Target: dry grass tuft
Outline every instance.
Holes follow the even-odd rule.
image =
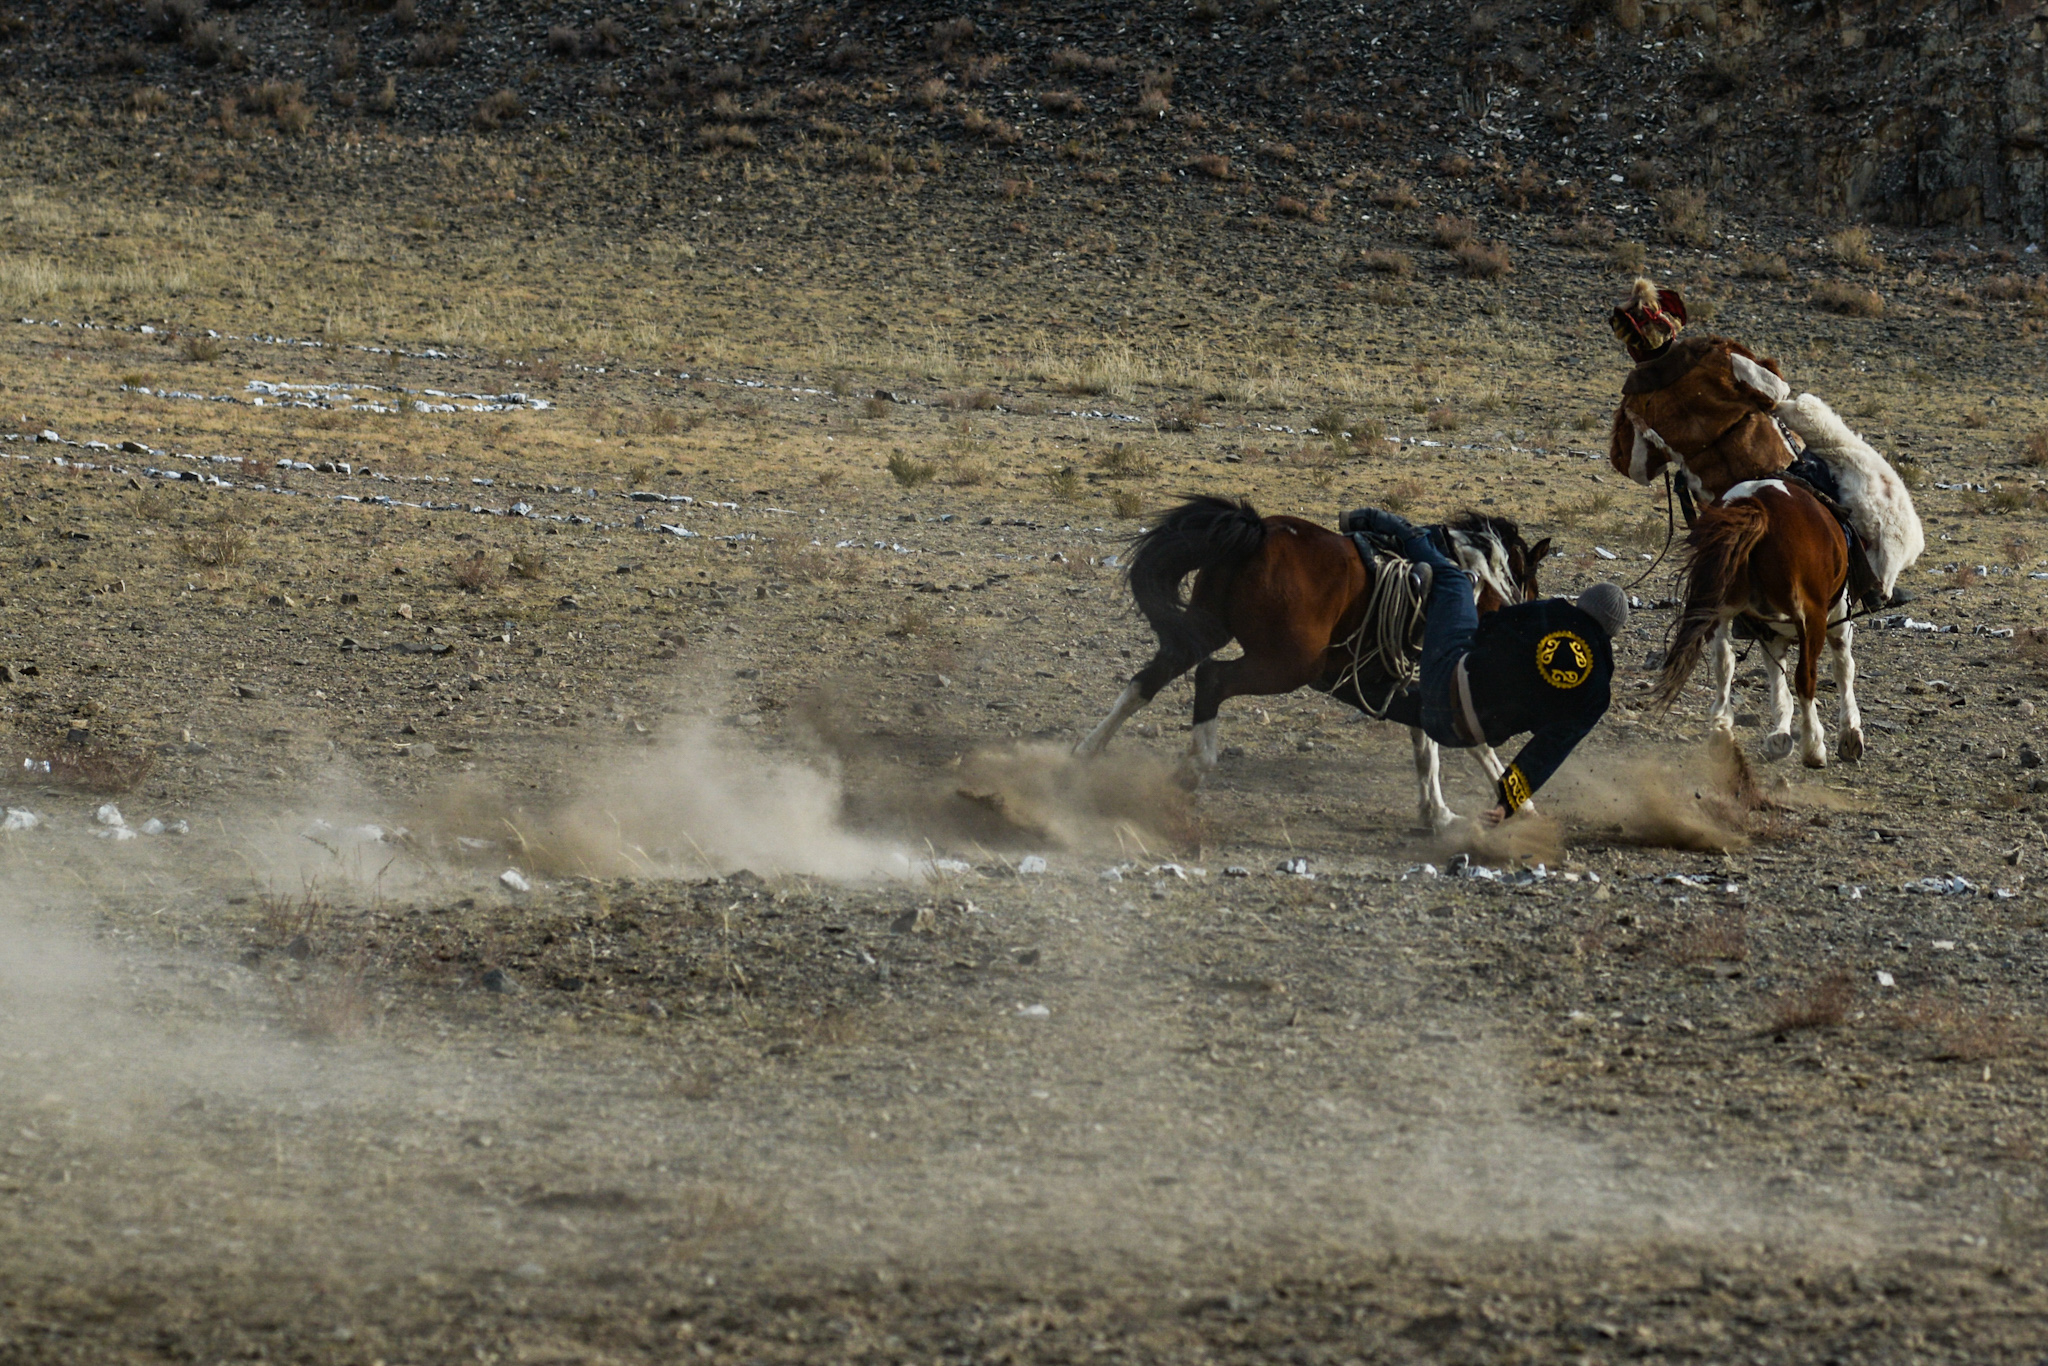
[[[1814,303],[1825,310],[1854,317],[1875,318],[1883,316],[1885,309],[1884,299],[1875,290],[1841,281],[1825,280],[1815,286],[1811,296]]]
[[[1111,505],[1112,515],[1119,519],[1126,520],[1134,519],[1142,515],[1144,506],[1143,496],[1135,490],[1127,488],[1116,488],[1111,495]]]
[[[187,335],[181,345],[181,351],[186,360],[198,363],[209,363],[217,359],[224,353],[225,347],[219,339],[199,334]]]
[[[912,488],[929,482],[937,475],[937,468],[933,464],[915,459],[898,450],[890,456],[886,466],[888,472],[901,487]]]
[[[178,557],[188,565],[215,570],[237,567],[246,561],[253,550],[253,541],[231,522],[219,521],[203,531],[181,535],[178,544]]]
[[[2027,466],[2037,468],[2048,467],[2048,426],[2032,430],[2024,440],[2021,453],[2021,463]]]
[[[1482,243],[1475,240],[1460,244],[1454,251],[1454,258],[1461,273],[1470,279],[1494,279],[1512,273],[1508,248],[1504,243]]]
[[[1462,417],[1449,403],[1429,408],[1425,415],[1425,429],[1432,431],[1456,431],[1462,424]]]
[[[1183,403],[1174,404],[1162,409],[1156,420],[1159,430],[1163,432],[1191,432],[1210,419],[1210,415],[1200,400],[1191,399]]]
[[[472,554],[455,561],[450,566],[452,578],[458,587],[469,593],[482,593],[496,587],[501,582],[498,568],[485,551],[479,550]]]
[[[1111,450],[1101,457],[1099,462],[1107,475],[1118,478],[1140,477],[1156,473],[1158,466],[1148,448],[1140,444],[1119,442]]]
[[[1859,225],[1846,228],[1827,237],[1829,255],[1845,267],[1866,271],[1881,268],[1881,259],[1873,249],[1871,237],[1868,229]]]
[[[1220,181],[1226,181],[1232,178],[1232,160],[1227,156],[1211,153],[1197,155],[1187,163],[1187,168],[1205,177]]]
[[[1980,287],[1979,291],[1983,298],[1997,302],[2023,302],[2036,304],[2048,302],[2048,279],[2038,276],[2026,277],[2013,274],[2006,274],[1988,279]]]
[[[1854,999],[1854,986],[1848,973],[1837,970],[1826,975],[1803,990],[1784,992],[1772,1003],[1767,1032],[1784,1033],[1805,1029],[1832,1028],[1842,1024]]]
[[[504,87],[479,103],[472,115],[471,124],[478,131],[494,131],[506,122],[525,116],[526,110],[523,102],[516,92]]]
[[[1448,250],[1454,250],[1474,240],[1477,232],[1477,225],[1472,219],[1446,214],[1438,214],[1432,225],[1432,241],[1437,247]]]
[[[1361,253],[1360,266],[1367,271],[1405,279],[1414,275],[1416,268],[1413,256],[1403,251],[1387,249],[1369,249]]]
[[[538,580],[545,575],[548,565],[547,557],[543,552],[532,548],[521,548],[513,553],[508,566],[513,577],[527,581]]]
[[[752,130],[737,124],[726,123],[722,124],[707,124],[699,128],[696,135],[698,145],[707,150],[730,148],[749,150],[760,147],[760,138]]]
[[[1047,473],[1044,477],[1048,493],[1058,502],[1072,504],[1080,501],[1085,491],[1085,482],[1078,470],[1071,465],[1061,467]]]
[[[1587,216],[1579,219],[1569,227],[1559,229],[1554,235],[1555,239],[1565,245],[1588,251],[1606,251],[1611,249],[1617,236],[1613,222],[1603,218]]]
[[[1746,250],[1738,254],[1737,263],[1738,274],[1746,278],[1784,281],[1792,278],[1792,270],[1782,255],[1753,252]]]
[[[1699,247],[1710,245],[1713,239],[1712,224],[1708,211],[1706,193],[1695,188],[1681,186],[1662,191],[1656,198],[1662,232],[1666,241],[1680,245]]]
[[[1420,207],[1420,202],[1409,181],[1404,179],[1396,182],[1392,187],[1382,186],[1372,191],[1369,196],[1370,201],[1380,207],[1395,211],[1411,211]]]

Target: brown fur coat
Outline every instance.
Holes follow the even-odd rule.
[[[1698,494],[1715,499],[1739,483],[1771,476],[1792,462],[1793,454],[1769,415],[1790,390],[1774,360],[1760,358],[1738,343],[1722,337],[1706,336],[1676,341],[1661,354],[1636,366],[1624,382],[1622,403],[1614,415],[1609,459],[1617,471],[1645,485],[1672,463],[1680,464]]]

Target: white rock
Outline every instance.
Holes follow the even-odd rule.
[[[42,818],[25,809],[6,808],[4,818],[0,818],[0,831],[12,832],[32,830],[42,824]]]
[[[164,822],[158,818],[152,817],[144,822],[139,828],[141,834],[151,836],[163,834],[166,828]]]
[[[1048,1006],[1041,1004],[1033,1004],[1029,1005],[1019,1004],[1016,1008],[1019,1016],[1027,1018],[1049,1018],[1051,1012]]]
[[[1895,986],[1895,978],[1889,971],[1879,970],[1875,974],[1875,979],[1878,986],[1882,988],[1891,988]]]
[[[1027,855],[1020,859],[1017,865],[1017,871],[1019,875],[1027,875],[1044,874],[1048,869],[1047,860],[1041,856],[1033,855]]]
[[[137,839],[136,831],[124,825],[119,826],[110,826],[94,832],[96,837],[104,839],[111,839],[117,842]]]
[[[1617,554],[1601,546],[1595,545],[1593,549],[1595,554],[1600,560],[1613,561],[1620,559]]]
[[[126,823],[116,804],[108,803],[100,806],[95,813],[95,819],[98,824],[109,827],[124,827]]]
[[[532,891],[531,882],[516,869],[507,869],[500,874],[499,881],[508,888],[516,892],[524,893]]]

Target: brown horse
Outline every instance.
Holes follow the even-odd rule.
[[[1156,654],[1125,688],[1111,711],[1074,751],[1083,756],[1100,752],[1123,722],[1179,675],[1195,670],[1194,726],[1187,763],[1195,781],[1218,761],[1217,714],[1222,702],[1239,695],[1278,695],[1313,686],[1376,716],[1400,680],[1354,658],[1351,643],[1372,603],[1372,575],[1350,538],[1294,516],[1261,517],[1248,502],[1199,496],[1174,509],[1138,538],[1126,572],[1134,600],[1159,639]],[[1549,538],[1529,547],[1509,519],[1467,513],[1438,529],[1449,554],[1472,576],[1480,613],[1537,596],[1537,566],[1550,549]],[[1442,797],[1437,746],[1418,730],[1413,732],[1422,819],[1436,831],[1456,819]],[[1496,781],[1502,769],[1497,756],[1483,746],[1479,758]],[[1235,638],[1242,655],[1220,662],[1209,657]],[[1189,599],[1181,598],[1181,582],[1195,575]]]
[[[1658,706],[1672,706],[1709,644],[1716,645],[1714,727],[1733,736],[1732,690],[1735,662],[1731,623],[1739,617],[1751,624],[1771,664],[1773,727],[1764,745],[1767,758],[1781,758],[1793,751],[1792,712],[1784,655],[1796,641],[1800,660],[1790,683],[1800,702],[1801,759],[1808,767],[1824,767],[1827,756],[1817,705],[1819,651],[1825,639],[1839,693],[1839,757],[1853,763],[1865,750],[1860,715],[1854,695],[1853,626],[1848,619],[1846,541],[1837,520],[1799,483],[1768,479],[1738,485],[1701,512],[1687,542],[1685,610],[1653,696]]]

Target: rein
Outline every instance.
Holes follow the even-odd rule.
[[[1663,547],[1650,565],[1634,580],[1629,583],[1624,591],[1631,591],[1649,577],[1664,561],[1675,539],[1675,514],[1673,508],[1673,484],[1670,467],[1667,463],[1664,474],[1667,508],[1667,537]]]

